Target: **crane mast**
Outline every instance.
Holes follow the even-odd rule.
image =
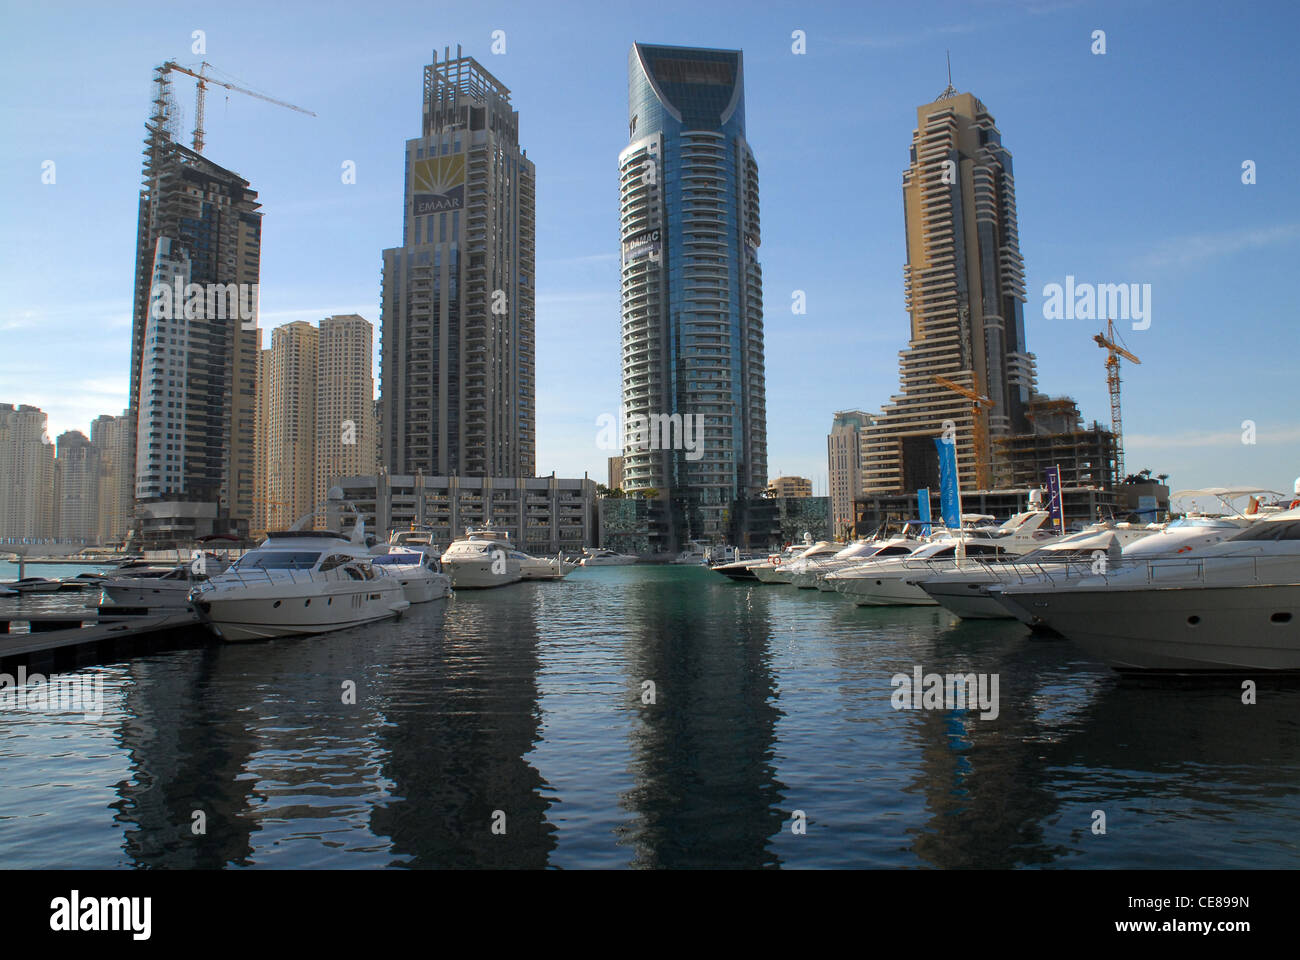
[[[1105,363],[1111,407],[1112,432],[1115,438],[1116,452],[1116,481],[1122,483],[1124,479],[1124,461],[1122,427],[1120,361],[1121,356],[1136,364],[1142,363],[1136,356],[1115,342],[1114,323],[1113,319],[1108,319],[1107,333],[1095,335],[1093,339],[1102,348],[1108,351]]]

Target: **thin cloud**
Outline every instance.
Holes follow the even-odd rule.
[[[1188,266],[1208,260],[1230,256],[1241,252],[1288,243],[1300,236],[1300,224],[1294,223],[1276,226],[1190,235],[1168,241],[1138,261],[1144,267]]]
[[[1130,450],[1199,449],[1242,446],[1243,430],[1212,433],[1187,432],[1173,435],[1139,435],[1125,434],[1125,447]],[[1300,426],[1274,430],[1265,427],[1256,430],[1256,443],[1261,446],[1300,442]]]

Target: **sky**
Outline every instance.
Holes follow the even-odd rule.
[[[1251,484],[1288,493],[1300,472],[1300,416],[1295,377],[1296,262],[1300,244],[1295,44],[1300,6],[1289,3],[991,0],[950,3],[387,3],[57,4],[5,2],[0,64],[0,402],[35,404],[49,413],[50,437],[126,407],[138,189],[153,67],[169,58],[193,67],[205,59],[233,82],[316,112],[315,118],[216,87],[208,91],[206,156],[250,180],[263,206],[261,327],[355,312],[378,324],[382,251],[401,242],[404,142],[420,133],[422,70],[433,50],[460,44],[511,90],[523,144],[537,168],[537,472],[607,478],[598,418],[619,409],[618,153],[627,143],[627,51],[634,41],[743,49],[748,137],[760,169],[770,473],[804,475],[826,492],[826,434],[837,409],[878,410],[898,389],[898,356],[910,331],[901,282],[905,256],[901,182],[919,106],[944,90],[950,53],[953,85],[987,104],[1014,159],[1021,248],[1026,268],[1026,327],[1042,393],[1076,397],[1087,420],[1110,421],[1103,352],[1091,339],[1103,322],[1047,317],[1043,288],[1056,282],[1150,284],[1149,327],[1119,326],[1124,343],[1143,362],[1122,367],[1126,468],[1169,474],[1174,488]],[[193,82],[177,76],[183,131],[193,127]],[[791,312],[796,290],[806,296],[807,313]],[[342,182],[346,162],[355,163],[355,183]]]

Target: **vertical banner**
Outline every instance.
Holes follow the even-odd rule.
[[[925,487],[917,491],[918,518],[921,522],[921,537],[928,537],[931,533],[931,519],[932,521],[930,490]]]
[[[956,445],[954,441],[936,438],[935,442],[938,452],[940,471],[940,498],[941,518],[945,526],[952,530],[957,531],[961,529],[961,511],[958,490],[958,483],[956,459]]]
[[[1046,474],[1049,497],[1048,512],[1059,533],[1064,533],[1064,524],[1060,469],[1058,465],[1048,469]]]

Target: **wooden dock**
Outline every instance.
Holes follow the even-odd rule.
[[[12,673],[18,666],[26,666],[29,672],[44,672],[119,661],[143,654],[206,645],[216,640],[200,623],[197,614],[190,609],[150,610],[102,607],[84,612],[38,614],[0,613],[0,671]],[[11,626],[16,623],[28,623],[29,633],[14,633]]]

